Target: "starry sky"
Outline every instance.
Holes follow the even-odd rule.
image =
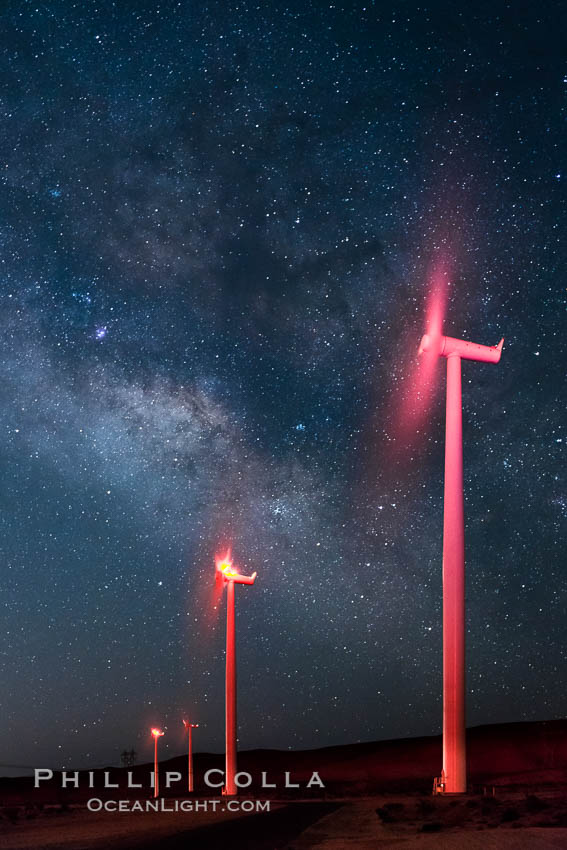
[[[237,587],[240,746],[302,748],[441,732],[441,583],[444,365],[436,372],[436,391],[418,428],[407,427],[401,404],[424,325],[428,288],[439,262],[447,271],[446,333],[491,345],[506,337],[501,364],[463,363],[467,562],[468,724],[547,719],[567,713],[565,530],[565,241],[565,58],[559,37],[567,22],[561,3],[447,2],[222,2],[20,0],[3,4],[1,35],[0,355],[1,763],[8,765],[88,767],[117,761],[125,746],[151,757],[150,724],[167,729],[159,747],[166,756],[184,751],[183,716],[200,723],[195,748],[223,751],[224,609],[212,595],[214,555],[230,545],[238,568],[259,571],[255,587]]]

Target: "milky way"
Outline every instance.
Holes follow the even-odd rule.
[[[199,723],[196,749],[223,750],[223,620],[211,607],[215,552],[230,544],[237,567],[259,573],[255,587],[238,593],[240,745],[297,748],[441,731],[442,367],[428,415],[413,435],[400,421],[401,399],[424,326],[429,270],[441,261],[450,269],[445,333],[491,345],[506,337],[501,364],[463,364],[467,556],[469,724],[560,717],[567,711],[565,596],[565,286],[563,138],[566,77],[560,48],[561,4],[521,9],[504,4],[396,4],[104,2],[84,5],[57,0],[47,3],[8,3],[2,15],[1,378],[0,420],[2,557],[2,763],[58,767],[115,763],[126,746],[150,757],[149,726],[164,726],[163,753],[183,751],[183,715]]]

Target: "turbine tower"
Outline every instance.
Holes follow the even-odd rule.
[[[151,729],[151,733],[154,738],[154,797],[158,798],[159,792],[159,776],[158,753],[158,739],[165,734],[160,728],[155,727]]]
[[[216,566],[218,575],[223,583],[227,585],[227,615],[226,648],[225,711],[226,735],[225,785],[222,790],[223,795],[237,795],[237,787],[235,781],[235,776],[237,772],[237,703],[236,678],[235,612],[235,584],[253,585],[257,574],[255,571],[250,577],[239,574],[233,567],[228,557],[217,562]]]
[[[184,718],[183,723],[188,734],[188,792],[193,792],[194,788],[193,761],[192,732],[194,728],[198,728],[199,724],[192,723],[185,719]]]
[[[445,357],[447,362],[445,465],[443,547],[443,764],[441,777],[435,779],[434,790],[438,793],[465,793],[467,789],[466,754],[465,697],[465,574],[462,427],[461,359],[499,363],[504,339],[496,346],[490,347],[437,334],[425,334],[421,340],[419,354]]]

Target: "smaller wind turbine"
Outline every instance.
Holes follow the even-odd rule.
[[[185,728],[188,732],[188,791],[192,793],[194,789],[193,770],[193,761],[192,738],[192,732],[194,728],[198,728],[199,724],[194,724],[184,719],[183,722]]]
[[[435,780],[435,791],[439,793],[465,793],[467,789],[466,762],[465,687],[465,577],[462,421],[461,359],[499,363],[504,340],[491,347],[441,335],[440,323],[422,338],[418,353],[429,358],[446,357],[447,364],[445,467],[443,547],[443,764],[441,777]]]
[[[257,573],[255,572],[250,576],[243,576],[234,569],[228,555],[223,559],[216,562],[217,575],[222,582],[227,585],[227,620],[226,643],[226,673],[225,684],[226,692],[225,696],[226,702],[225,712],[226,736],[225,785],[222,790],[223,795],[237,795],[237,787],[235,781],[235,776],[237,772],[237,716],[235,618],[235,602],[234,587],[236,583],[250,585],[254,584]]]
[[[155,747],[154,752],[154,797],[158,797],[159,791],[158,763],[158,739],[165,734],[161,729],[155,727],[151,729],[151,733],[154,738]]]

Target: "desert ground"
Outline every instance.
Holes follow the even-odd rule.
[[[499,797],[471,796],[455,798],[435,798],[418,795],[382,795],[356,800],[271,801],[271,812],[247,814],[226,812],[117,814],[90,813],[82,806],[67,811],[13,812],[11,820],[4,812],[0,834],[0,847],[6,850],[97,850],[117,848],[179,850],[183,848],[218,848],[230,846],[231,850],[369,850],[394,847],[451,850],[542,850],[567,847],[567,795],[555,791],[539,795],[516,792]]]
[[[223,767],[223,755],[202,753],[195,755],[196,800],[217,800],[217,811],[120,813],[88,812],[87,799],[147,799],[152,795],[146,781],[152,764],[135,765],[132,778],[142,783],[140,791],[129,791],[125,768],[110,768],[108,774],[119,790],[104,789],[103,770],[95,771],[93,791],[83,770],[78,788],[62,788],[60,774],[36,789],[31,776],[0,778],[0,850],[112,850],[116,848],[179,850],[183,848],[229,848],[233,850],[367,850],[371,848],[421,848],[425,850],[535,850],[547,848],[567,848],[567,720],[556,720],[537,723],[503,724],[469,729],[468,738],[470,794],[459,796],[432,796],[432,779],[441,764],[441,736],[363,743],[306,751],[251,750],[240,753],[238,766],[256,779],[242,800],[269,801],[270,811],[253,812],[229,811],[225,801],[202,783],[206,769]],[[162,770],[184,771],[187,757],[182,754],[161,764]],[[265,769],[279,782],[275,791],[263,790],[257,779]],[[290,770],[301,789],[286,791],[280,779]],[[319,771],[326,788],[306,788],[313,770]],[[163,801],[171,809],[182,796],[172,787]]]

